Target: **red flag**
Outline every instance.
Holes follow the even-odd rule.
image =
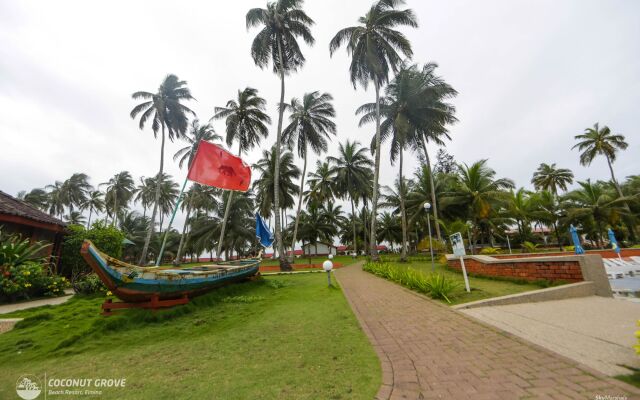
[[[188,173],[188,179],[204,185],[225,189],[239,191],[247,191],[249,187],[251,179],[251,172],[250,167],[243,162],[241,158],[233,155],[219,146],[203,140],[201,140],[199,146]]]

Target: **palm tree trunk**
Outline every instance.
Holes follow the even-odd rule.
[[[558,230],[557,223],[555,220],[553,223],[554,230],[558,245],[560,251],[564,251],[563,247],[562,246],[560,236]]]
[[[376,135],[375,133],[376,149],[373,189],[372,204],[371,231],[370,238],[370,254],[373,261],[379,261],[379,258],[377,250],[376,229],[377,211],[377,207],[379,192],[378,188],[380,164],[381,144],[380,119],[380,87],[379,83],[376,79],[374,82],[376,101]]]
[[[353,251],[356,257],[357,257],[358,253],[357,252],[357,243],[356,222],[356,218],[353,198],[350,194],[350,200],[352,211],[352,218],[353,238]]]
[[[367,213],[366,202],[363,201],[363,250],[364,254],[363,254],[366,258],[367,254]]]
[[[431,166],[425,138],[421,137],[425,159],[427,165],[430,183],[431,194],[431,198],[436,234],[438,241],[442,241],[439,223],[438,214],[438,210],[437,201],[435,193],[435,188],[432,170]]]
[[[295,246],[297,238],[298,227],[300,214],[301,210],[302,199],[304,184],[305,177],[307,165],[307,155],[305,151],[303,168],[301,180],[299,190],[299,196],[296,216],[292,241],[291,247],[291,251],[290,262],[293,262]]]
[[[282,45],[281,40],[278,40],[278,55],[280,66],[279,70],[281,85],[281,91],[280,96],[278,122],[276,142],[276,156],[274,172],[274,203],[276,212],[275,213],[275,231],[276,243],[279,255],[279,263],[281,271],[287,271],[292,269],[286,258],[283,250],[284,246],[283,245],[280,218],[278,211],[280,209],[279,188],[280,165],[281,143],[282,126],[283,120],[284,107],[281,106],[284,104],[285,88],[285,82],[284,77]]]
[[[87,230],[89,229],[92,215],[92,207],[90,207],[90,211],[87,223]]]
[[[183,247],[186,241],[185,239],[187,227],[189,223],[190,213],[191,213],[191,209],[190,205],[187,205],[187,211],[185,220],[181,237],[177,253],[175,259],[177,263],[180,263],[181,258],[183,249]]]
[[[162,127],[161,150],[160,167],[159,172],[157,176],[157,183],[156,187],[155,200],[152,212],[150,223],[140,259],[138,264],[142,265],[146,265],[147,254],[149,245],[154,229],[155,220],[158,208],[158,204],[160,200],[161,189],[160,180],[163,173],[164,157],[165,135],[165,126],[163,122]]]
[[[624,197],[622,190],[615,177],[611,161],[608,155],[605,154],[610,171],[612,180],[620,198]],[[635,242],[636,238],[633,223],[631,223],[624,218],[626,227],[629,231],[629,234],[631,241]],[[628,202],[624,202],[626,212],[627,211],[631,215],[631,211]]]
[[[117,192],[116,194],[114,190],[114,205],[112,222],[111,226],[115,226],[115,224],[117,216]]]
[[[225,208],[225,213],[223,217],[221,229],[218,243],[217,248],[216,255],[218,258],[221,256],[221,252],[226,226],[227,221],[231,206],[234,192],[230,190],[228,196],[227,200],[227,204]]]
[[[400,262],[407,262],[407,224],[405,208],[404,200],[403,177],[403,151],[402,146],[400,146],[399,161],[399,190],[401,218],[402,228],[402,238],[403,242],[402,244]]]

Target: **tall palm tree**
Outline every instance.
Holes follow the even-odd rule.
[[[190,166],[193,159],[194,158],[200,142],[202,140],[213,142],[221,140],[221,136],[217,135],[213,127],[209,124],[200,125],[199,121],[196,117],[191,123],[191,125],[189,133],[185,134],[183,138],[188,144],[184,147],[178,150],[173,156],[173,160],[179,162],[179,168],[181,168],[186,161],[188,167]]]
[[[144,176],[140,178],[140,184],[136,187],[135,192],[136,194],[134,199],[135,203],[140,202],[143,208],[143,217],[146,217],[146,213],[149,206],[154,203],[155,197],[155,187],[153,178],[145,178]]]
[[[565,207],[561,202],[562,199],[557,196],[549,190],[543,190],[532,194],[530,200],[532,204],[532,209],[530,213],[531,218],[547,226],[552,226],[553,228],[560,251],[563,251],[562,240],[559,233],[558,222],[563,215]]]
[[[210,211],[218,207],[217,190],[214,188],[201,185],[196,183],[184,194],[184,200],[181,206],[183,211],[186,211],[185,221],[175,261],[178,263],[180,262],[183,250],[188,241],[187,228],[190,224],[191,213],[195,210],[196,212],[205,211]]]
[[[453,96],[457,93],[440,78],[434,75],[436,64],[430,63],[419,69],[417,65],[403,66],[387,87],[385,91],[386,96],[380,100],[380,113],[384,119],[381,123],[381,142],[391,137],[391,163],[399,158],[399,183],[403,185],[403,157],[405,149],[418,149],[422,146],[428,168],[431,169],[425,137],[442,145],[442,137],[449,138],[446,125],[457,121],[454,116],[455,108],[444,101],[448,98]],[[407,252],[407,221],[404,196],[405,190],[400,190],[400,203],[404,242],[402,246],[401,260],[406,260]],[[364,114],[360,121],[360,125],[376,120],[376,103],[370,103],[362,106],[357,110],[356,114]],[[432,191],[432,199],[435,215],[437,215],[437,205],[435,199],[435,192]],[[437,237],[441,240],[437,216],[435,222]],[[377,144],[373,141],[372,148]]]
[[[123,171],[113,176],[108,182],[101,183],[100,186],[106,186],[105,198],[106,212],[112,216],[112,226],[115,226],[119,214],[122,210],[127,208],[127,204],[132,198],[135,191],[134,181],[131,175],[128,171]]]
[[[599,129],[599,123],[595,123],[593,128],[586,128],[584,134],[576,135],[575,138],[579,142],[571,148],[576,148],[583,153],[580,154],[580,163],[584,166],[589,166],[594,159],[599,155],[604,155],[607,161],[613,183],[620,198],[624,196],[620,186],[615,176],[612,164],[616,161],[617,151],[627,149],[628,145],[624,135],[613,134],[608,126]],[[636,240],[632,222],[627,221],[627,225],[632,240]],[[630,215],[630,206],[625,201],[625,207]]]
[[[391,246],[393,248],[394,243],[399,243],[402,239],[402,228],[398,222],[398,218],[390,213],[388,212],[383,212],[379,218],[378,225],[378,236],[381,241],[387,241]]]
[[[45,186],[48,191],[48,195],[47,206],[49,214],[61,217],[64,212],[64,210],[66,203],[64,192],[63,182],[59,181],[55,181],[54,184]]]
[[[375,91],[376,115],[375,121],[376,129],[375,137],[376,149],[373,189],[372,212],[374,217],[371,222],[371,256],[378,260],[377,251],[375,222],[379,191],[378,187],[380,167],[381,135],[380,126],[380,88],[388,82],[390,71],[396,72],[402,63],[402,55],[410,59],[413,54],[409,40],[400,32],[393,28],[403,26],[418,27],[417,19],[411,9],[397,10],[397,7],[404,4],[404,0],[378,0],[371,7],[365,16],[359,18],[360,25],[343,29],[338,32],[331,41],[329,46],[331,56],[343,44],[347,43],[347,51],[351,55],[350,76],[354,89],[358,83],[366,89],[370,81],[374,83]]]
[[[70,212],[73,212],[75,208],[81,208],[81,204],[86,200],[87,194],[93,188],[88,182],[89,176],[83,173],[75,173],[63,183],[64,197]]]
[[[69,215],[66,215],[64,218],[66,223],[73,225],[84,225],[85,221],[85,218],[80,212],[76,211],[70,211]]]
[[[337,234],[338,230],[332,216],[327,211],[325,208],[314,204],[310,204],[307,210],[301,212],[300,217],[300,236],[301,240],[315,246],[317,255],[317,243],[320,241],[332,241],[332,237]]]
[[[310,173],[308,181],[309,189],[305,194],[307,202],[312,202],[320,204],[326,204],[333,200],[337,192],[336,180],[337,170],[333,164],[327,161],[323,162],[316,160],[316,170]]]
[[[87,222],[87,229],[91,226],[91,218],[93,213],[102,212],[105,208],[104,193],[98,190],[93,190],[89,192],[87,197],[81,206],[81,210],[89,210],[89,216]]]
[[[140,114],[139,126],[142,130],[151,117],[151,126],[155,137],[161,131],[160,167],[156,178],[160,178],[163,174],[164,164],[164,151],[166,135],[171,140],[182,137],[186,132],[188,125],[188,114],[194,115],[196,114],[182,103],[194,99],[186,85],[186,81],[182,81],[175,75],[169,74],[164,79],[156,93],[140,91],[131,94],[134,100],[140,99],[145,100],[133,108],[129,116],[134,119]],[[148,231],[138,264],[145,264],[149,245],[154,230],[155,222],[161,194],[161,186],[157,184],[154,204]]]
[[[262,68],[272,64],[274,73],[279,74],[281,91],[278,106],[279,113],[277,130],[275,160],[281,160],[281,140],[283,120],[285,91],[285,75],[295,71],[303,66],[305,59],[296,39],[301,38],[309,45],[313,45],[315,41],[309,27],[315,23],[302,9],[303,0],[277,0],[267,4],[267,8],[254,8],[248,11],[246,18],[247,29],[258,26],[263,26],[252,42],[251,54],[255,64]],[[276,211],[275,220],[275,233],[279,256],[280,268],[288,270],[291,268],[283,253],[284,244],[281,235],[281,224],[279,215]],[[279,188],[280,164],[276,162],[274,185],[273,192],[275,196],[274,201],[276,210],[280,209]]]
[[[349,197],[351,205],[354,251],[357,255],[356,220],[355,206],[354,203],[360,196],[360,191],[370,186],[370,172],[373,166],[373,162],[368,156],[365,148],[361,147],[359,142],[347,140],[344,144],[340,142],[338,152],[338,157],[329,156],[327,159],[336,166],[337,174],[336,178],[337,194],[343,198]]]
[[[227,102],[226,107],[216,107],[213,119],[225,119],[226,127],[226,143],[229,148],[233,147],[234,142],[238,142],[238,155],[241,157],[243,153],[247,152],[260,144],[262,138],[266,138],[268,134],[267,124],[271,123],[270,117],[264,112],[266,107],[266,100],[258,95],[258,90],[248,87],[241,91],[238,89],[237,100],[232,99]],[[227,209],[225,211],[220,232],[220,237],[218,241],[217,256],[220,256],[230,208],[235,203],[231,200],[234,192],[230,191],[228,196],[232,197],[226,200]]]
[[[533,175],[531,182],[538,191],[542,190],[549,191],[556,196],[558,195],[558,188],[566,192],[568,185],[574,182],[573,181],[574,176],[571,170],[564,168],[556,168],[555,162],[550,165],[542,162]]]
[[[315,154],[319,155],[327,151],[328,145],[327,139],[332,135],[336,135],[336,125],[332,120],[335,116],[335,110],[331,103],[333,99],[330,94],[315,92],[306,93],[301,100],[293,98],[289,104],[283,106],[291,113],[289,117],[290,123],[283,131],[282,140],[291,150],[295,145],[299,157],[304,160],[299,189],[298,203],[291,247],[295,250],[302,201],[307,164],[307,157],[309,147]],[[293,262],[293,250],[289,261]]]

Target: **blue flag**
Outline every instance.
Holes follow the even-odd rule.
[[[260,215],[256,212],[256,236],[260,242],[263,247],[269,247],[273,244],[274,240],[274,236],[273,234],[266,225],[264,221]]]
[[[572,239],[574,246],[575,254],[584,254],[585,252],[582,246],[581,246],[579,237],[576,229],[572,224],[570,227],[570,231]]]
[[[610,229],[608,229],[608,235],[612,249],[616,252],[614,253],[620,254],[621,250],[616,240],[614,232]]]

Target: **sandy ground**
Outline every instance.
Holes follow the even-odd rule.
[[[640,358],[635,353],[633,346],[637,342],[633,332],[640,329],[636,324],[640,317],[640,303],[619,299],[591,296],[587,297],[553,301],[512,305],[474,308],[461,311],[478,319],[584,364],[607,375],[624,375],[632,372],[621,365],[640,367]]]

